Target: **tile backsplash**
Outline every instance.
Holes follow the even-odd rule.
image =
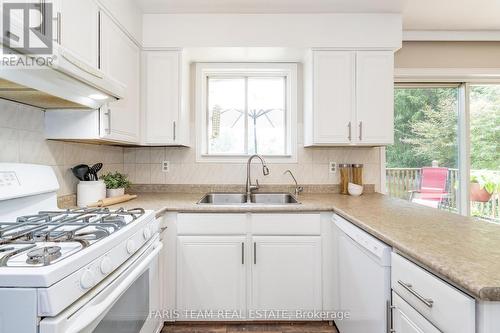
[[[59,196],[75,193],[77,180],[72,174],[70,168],[75,165],[82,163],[89,164],[104,162],[103,172],[112,171],[123,171],[123,148],[119,147],[53,141],[44,139],[44,110],[0,99],[0,162],[6,162],[42,164],[52,166],[57,176],[60,185]]]
[[[136,184],[244,184],[246,177],[246,164],[200,163],[196,163],[195,148],[161,148],[157,147],[147,148],[124,148],[124,170],[129,176],[132,182]],[[380,148],[350,148],[346,147],[332,148],[305,148],[298,145],[298,163],[285,164],[281,163],[269,163],[270,175],[263,178],[261,168],[255,161],[252,167],[252,178],[258,178],[261,184],[288,184],[292,182],[290,176],[283,174],[285,170],[291,169],[300,184],[339,184],[339,172],[330,175],[329,168],[329,162],[346,163],[364,163],[364,184],[375,184],[376,191],[380,182]],[[165,160],[170,162],[170,171],[166,173],[162,172],[161,162]]]
[[[135,184],[244,184],[246,177],[246,164],[202,163],[195,162],[195,148],[133,147],[127,148],[99,145],[44,140],[44,112],[39,109],[0,99],[0,162],[10,162],[31,163],[49,165],[53,167],[60,183],[59,196],[75,193],[77,180],[71,173],[70,168],[79,163],[91,164],[99,162],[105,163],[102,172],[119,171],[129,175],[130,180]],[[289,175],[283,175],[284,170],[291,169],[300,184],[339,184],[339,172],[330,175],[328,168],[329,161],[340,163],[364,163],[364,184],[375,184],[375,190],[379,190],[380,176],[380,148],[351,148],[347,147],[325,148],[305,148],[298,142],[298,162],[289,164],[278,163],[269,165],[271,174],[263,178],[259,165],[255,164],[252,171],[253,178],[259,178],[260,184],[290,184],[292,180]],[[170,172],[164,174],[161,169],[161,163],[164,159],[170,161]]]

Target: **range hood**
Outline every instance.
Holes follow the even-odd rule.
[[[97,109],[105,103],[122,98],[127,87],[107,76],[103,72],[80,61],[68,51],[54,44],[54,52],[51,56],[50,65],[29,67],[23,64],[23,60],[35,57],[34,56],[18,55],[2,55],[11,59],[10,64],[14,63],[19,65],[14,66],[0,65],[0,98],[9,100],[45,109]]]

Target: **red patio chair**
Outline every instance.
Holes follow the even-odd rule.
[[[449,198],[448,183],[448,176],[449,172],[448,168],[438,167],[422,167],[421,172],[419,190],[411,191],[409,201],[430,207],[438,208]]]

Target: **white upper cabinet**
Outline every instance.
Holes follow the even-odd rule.
[[[60,0],[55,3],[56,16],[55,33],[55,39],[67,52],[62,56],[70,58],[68,60],[74,62],[78,62],[78,67],[86,67],[90,70],[98,68],[99,48],[99,9],[97,3],[93,0]]]
[[[391,144],[393,140],[393,51],[348,51],[314,50],[305,65],[305,117],[304,122],[305,146],[365,145],[374,146]]]
[[[313,98],[314,110],[313,114],[314,138],[314,142],[333,142],[347,144],[351,143],[349,127],[352,126],[353,121],[355,94],[355,52],[340,52],[318,51],[314,53],[314,60],[313,75],[314,79]]]
[[[101,50],[100,66],[102,71],[113,79],[123,84],[127,88],[123,99],[109,103],[101,109],[101,113],[102,125],[104,129],[103,138],[130,143],[139,143],[140,139],[140,49],[106,14],[101,12],[100,16]]]
[[[394,135],[393,117],[394,113],[394,74],[393,51],[361,51],[356,53],[356,115],[357,135],[356,142],[363,144],[372,144],[377,145],[392,144]]]
[[[182,95],[184,81],[183,76],[182,51],[148,51],[143,53],[143,95],[144,99],[143,106],[143,140],[146,145],[187,145],[187,127],[184,110]]]

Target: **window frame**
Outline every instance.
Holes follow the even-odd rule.
[[[196,63],[195,95],[196,131],[196,162],[221,163],[242,163],[246,162],[251,154],[208,154],[208,79],[215,77],[219,78],[234,77],[267,77],[276,76],[285,77],[285,154],[281,155],[262,155],[271,163],[297,163],[297,130],[298,126],[297,121],[297,63]]]

